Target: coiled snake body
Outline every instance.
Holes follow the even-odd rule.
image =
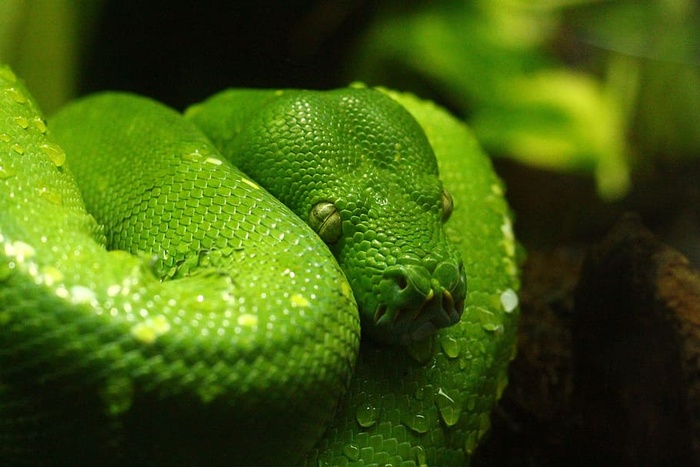
[[[191,108],[183,115],[147,98],[121,93],[106,93],[75,101],[46,123],[28,93],[8,68],[0,68],[0,385],[0,460],[10,465],[394,465],[464,465],[487,426],[489,409],[505,384],[505,369],[512,352],[518,283],[509,217],[501,186],[465,128],[439,108],[410,96],[358,86],[329,92],[229,90]]]

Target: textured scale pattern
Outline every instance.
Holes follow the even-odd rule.
[[[33,127],[5,125],[0,163],[7,174],[0,187],[2,210],[1,316],[0,387],[6,392],[49,394],[53,404],[26,412],[23,417],[56,419],[62,423],[46,423],[43,457],[58,465],[83,456],[163,465],[188,464],[192,456],[208,466],[224,462],[262,464],[301,455],[321,432],[348,380],[358,342],[358,320],[349,288],[324,244],[282,205],[227,164],[196,129],[171,110],[146,99],[115,95],[95,97],[67,108],[44,133]],[[40,148],[56,144],[51,133],[59,135],[75,173],[98,173],[93,193],[119,215],[114,223],[98,208],[93,214],[107,225],[112,248],[132,249],[108,251],[93,239],[101,231],[83,207],[66,166],[55,164]],[[13,450],[12,465],[40,465],[32,439],[20,440],[16,423],[8,423],[0,435],[3,457]],[[26,92],[5,68],[1,91],[13,85],[27,95],[26,102],[8,101],[5,91],[1,107],[3,120],[41,118]],[[201,181],[212,181],[219,195],[210,198],[223,206],[211,228],[202,222],[208,202],[194,202],[203,190]],[[175,196],[153,195],[157,182],[182,176],[184,190]],[[167,232],[183,229],[193,237],[186,253],[180,244],[167,244]],[[93,451],[81,449],[85,418],[90,421]],[[1,419],[14,421],[18,408],[0,401]],[[170,274],[174,268],[186,278],[161,282],[155,272]],[[134,221],[146,217],[149,232],[160,234],[146,239]],[[131,157],[120,173],[107,168],[122,157]],[[271,450],[255,449],[253,440],[270,439]],[[102,134],[111,132],[120,141],[103,144]],[[292,404],[286,403],[290,391],[302,395]],[[235,214],[238,209],[256,213],[240,219]],[[123,232],[133,233],[133,245],[123,239]],[[188,424],[167,422],[180,419],[191,420]],[[21,408],[32,407],[31,397]],[[140,172],[146,181],[135,182]]]
[[[458,246],[469,272],[470,283],[465,312],[457,325],[439,331],[435,339],[406,349],[378,347],[363,340],[357,365],[348,394],[329,429],[302,465],[310,467],[320,466],[377,467],[389,465],[407,467],[467,465],[482,436],[489,430],[491,408],[507,384],[507,363],[513,356],[518,315],[517,310],[518,270],[515,260],[516,246],[508,207],[503,197],[503,187],[471,134],[459,121],[431,103],[410,95],[381,90],[408,109],[424,129],[437,157],[442,180],[455,199],[454,213],[445,226],[448,237]]]
[[[173,111],[148,99],[122,94],[102,94],[76,102],[47,124],[25,88],[8,68],[0,67],[0,343],[0,465],[255,465],[448,467],[465,465],[489,426],[489,412],[506,384],[507,364],[513,356],[519,283],[512,226],[501,183],[467,129],[442,110],[413,96],[359,87],[327,93],[280,91],[228,91],[190,110],[187,117],[207,131],[208,137]],[[333,194],[318,176],[337,158],[345,161],[334,168],[357,180],[339,187],[356,198],[336,199],[352,241],[340,240],[329,248],[372,270],[403,256],[400,248],[411,244],[410,254],[440,250],[444,261],[433,279],[457,283],[461,262],[470,279],[462,320],[431,337],[403,346],[388,345],[364,333],[360,346],[354,295],[329,250],[304,223],[308,206]],[[272,157],[280,149],[315,160],[308,167],[296,159],[263,164],[263,172],[295,179],[292,189],[280,188],[301,220],[261,188],[266,182],[234,169],[210,143],[209,137],[227,154],[230,145]],[[455,212],[443,228],[440,224],[442,188],[452,192]],[[347,272],[356,295],[377,280]],[[427,164],[414,171],[402,163],[414,152],[423,156],[410,163]],[[389,215],[361,209],[387,201]],[[425,213],[426,226],[399,217]],[[378,149],[387,159],[355,157]],[[234,95],[237,107],[212,105]],[[410,149],[395,154],[396,141]]]
[[[227,90],[188,110],[186,115],[198,125],[236,166],[267,188],[301,218],[306,219],[313,206],[327,200],[335,205],[342,220],[342,234],[339,240],[329,245],[350,283],[357,299],[365,333],[383,341],[405,343],[422,339],[437,327],[446,327],[457,322],[463,309],[466,280],[459,252],[446,238],[442,225],[442,187],[433,150],[417,122],[401,105],[374,89],[348,88],[324,92],[292,90],[275,91]],[[435,310],[430,300],[440,308],[443,304],[441,294],[444,287],[453,296],[446,298],[436,325],[424,327],[419,310],[423,301],[428,305],[421,312]],[[399,301],[392,324],[379,325],[376,316]],[[400,282],[415,284],[415,289]]]

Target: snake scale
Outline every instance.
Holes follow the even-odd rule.
[[[181,114],[156,101],[128,93],[104,92],[72,102],[46,122],[27,89],[8,67],[0,67],[0,461],[1,465],[151,465],[466,466],[481,437],[488,431],[490,410],[506,384],[506,367],[513,355],[519,282],[511,219],[500,182],[466,127],[439,107],[408,94],[358,85],[331,91],[273,90],[225,90]]]

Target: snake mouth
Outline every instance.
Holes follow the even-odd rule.
[[[456,301],[453,292],[439,286],[430,289],[421,302],[416,306],[411,306],[407,304],[400,306],[392,306],[382,303],[376,307],[373,317],[374,324],[377,328],[388,330],[403,345],[407,345],[413,342],[424,340],[434,334],[437,330],[454,325],[459,321],[463,312],[465,302],[463,295]]]
[[[386,305],[382,304],[378,305],[374,314],[374,322],[379,325],[389,323],[393,325],[403,321],[415,321],[428,309],[434,307],[435,293],[431,290],[425,301],[418,307],[411,309],[406,307],[390,308]],[[437,310],[437,321],[443,325],[438,327],[446,327],[457,322],[460,318],[461,314],[460,310],[464,308],[464,301],[456,303],[451,293],[447,290],[442,290],[441,305]]]

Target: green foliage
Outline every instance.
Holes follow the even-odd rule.
[[[368,32],[348,73],[355,79],[401,87],[436,98],[463,116],[471,125],[481,143],[492,153],[508,156],[525,163],[549,169],[590,173],[595,175],[601,197],[611,199],[625,194],[630,184],[630,166],[639,154],[658,152],[663,148],[686,151],[700,147],[698,124],[690,109],[697,109],[700,88],[698,71],[687,66],[688,41],[697,38],[697,24],[659,37],[648,37],[648,31],[672,30],[691,9],[690,1],[663,16],[663,26],[654,23],[670,5],[662,0],[641,3],[607,2],[500,1],[486,0],[468,2],[447,0],[417,7],[387,8]],[[647,60],[639,41],[674,44],[684,38],[687,51],[676,50],[675,62]],[[584,39],[604,46],[593,48],[577,36],[579,29],[586,32]],[[627,143],[632,137],[644,145],[632,147]],[[622,52],[611,51],[609,46],[619,44]],[[596,20],[607,18],[601,27]],[[674,115],[669,122],[664,115]]]
[[[567,16],[567,22],[579,38],[597,51],[605,61],[607,83],[622,97],[628,108],[627,118],[640,162],[647,166],[660,159],[676,162],[700,155],[700,118],[697,113],[700,106],[700,9],[694,0],[678,0],[670,1],[656,0],[644,2],[622,1],[588,5],[571,10]]]

